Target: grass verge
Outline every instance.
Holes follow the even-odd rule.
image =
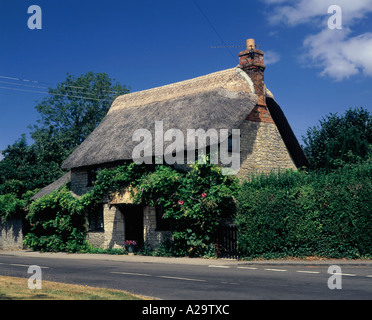
[[[149,300],[153,298],[132,294],[125,291],[102,288],[98,288],[79,285],[75,285],[48,281],[42,281],[42,289],[38,290],[30,290],[28,287],[28,278],[21,278],[4,276],[0,276],[0,300]]]

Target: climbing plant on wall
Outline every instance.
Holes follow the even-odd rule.
[[[73,197],[66,186],[35,201],[30,205],[27,217],[31,224],[31,229],[25,240],[25,244],[37,250],[52,251],[78,251],[83,249],[87,244],[85,240],[86,231],[85,218],[88,212],[94,208],[103,197],[126,189],[131,190],[136,203],[151,206],[161,206],[164,210],[163,218],[168,219],[171,223],[173,234],[172,246],[174,254],[183,255],[202,255],[215,253],[213,246],[220,219],[225,214],[234,213],[234,204],[233,197],[238,185],[236,178],[222,175],[220,168],[209,164],[193,164],[188,171],[177,170],[167,166],[147,166],[128,163],[112,169],[104,169],[98,175],[94,186],[91,191],[79,198]]]

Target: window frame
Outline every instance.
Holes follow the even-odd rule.
[[[91,232],[104,232],[104,204],[99,205],[88,212],[88,231]]]

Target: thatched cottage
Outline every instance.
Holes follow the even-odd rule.
[[[124,161],[132,161],[132,153],[136,143],[133,139],[133,132],[141,127],[154,134],[154,121],[162,121],[164,131],[174,128],[185,134],[188,129],[217,129],[240,130],[240,169],[237,175],[242,178],[253,172],[283,169],[295,169],[307,164],[304,154],[282,110],[264,83],[264,53],[255,47],[254,40],[250,39],[247,43],[247,50],[239,52],[239,66],[192,79],[143,91],[122,95],[115,100],[107,114],[100,124],[74,152],[67,158],[62,167],[71,171],[58,181],[42,190],[34,198],[39,197],[54,190],[67,181],[71,180],[71,191],[79,197],[91,189],[97,169],[116,166]],[[161,223],[159,215],[154,207],[144,207],[131,204],[131,197],[118,197],[112,202],[103,202],[101,208],[89,216],[89,227],[88,238],[93,245],[105,248],[123,246],[125,240],[136,240],[141,244],[145,242],[154,247],[169,233]],[[152,145],[148,148],[156,154],[156,148]],[[163,151],[170,145],[164,142]],[[187,149],[186,142],[183,149]]]

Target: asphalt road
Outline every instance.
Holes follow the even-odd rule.
[[[85,258],[64,259],[49,257],[28,257],[22,256],[0,255],[0,275],[23,277],[27,278],[32,275],[27,273],[29,265],[37,265],[41,267],[43,280],[55,281],[76,284],[125,290],[134,293],[166,300],[263,300],[269,299],[280,300],[286,299],[317,300],[372,300],[372,266],[352,265],[341,266],[343,272],[338,275],[341,280],[341,289],[328,289],[328,280],[332,275],[327,273],[328,265],[307,265],[295,264],[281,265],[259,264],[255,265],[245,264],[206,264],[200,265],[160,263],[129,261],[102,260]]]

